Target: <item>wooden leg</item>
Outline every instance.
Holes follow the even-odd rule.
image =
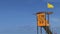
[[[50,31],[49,26],[43,26],[43,27],[47,34],[52,34],[51,29]]]

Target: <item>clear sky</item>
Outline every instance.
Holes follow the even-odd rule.
[[[60,34],[59,31],[60,33],[60,0],[0,0],[0,34],[36,34],[36,23],[37,23],[36,19],[36,15],[33,15],[37,12],[42,11],[48,11],[46,12],[51,11],[54,13],[51,15],[50,16],[50,21],[51,27],[53,31],[54,32],[58,32],[56,33]],[[54,8],[52,9],[48,9],[47,6],[47,2],[48,2],[54,5]]]

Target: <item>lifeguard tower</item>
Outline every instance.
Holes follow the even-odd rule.
[[[49,27],[50,26],[49,21],[49,15],[53,13],[51,12],[38,12],[36,13],[37,19],[37,34],[38,34],[38,27],[41,27],[41,28],[40,32],[41,30],[40,34],[42,34],[42,28],[46,31],[46,34],[52,34],[52,33]]]

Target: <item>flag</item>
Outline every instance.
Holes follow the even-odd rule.
[[[48,3],[47,6],[49,8],[54,8],[53,4]]]

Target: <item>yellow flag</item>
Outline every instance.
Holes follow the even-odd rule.
[[[47,6],[49,8],[54,8],[54,6],[52,4],[48,3]]]

